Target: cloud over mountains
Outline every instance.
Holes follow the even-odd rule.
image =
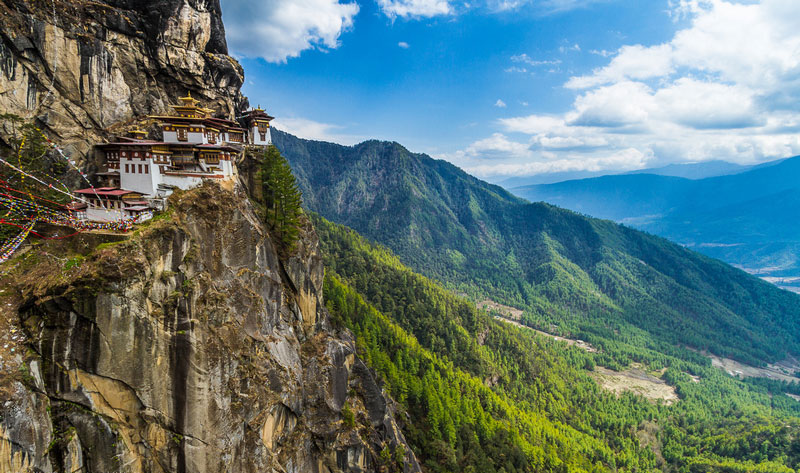
[[[690,20],[686,27],[677,31],[669,42],[652,45],[625,45],[609,56],[608,63],[586,74],[570,77],[562,86],[576,93],[572,106],[562,114],[515,116],[502,119],[497,123],[500,132],[492,136],[492,141],[501,144],[491,153],[484,139],[459,152],[445,157],[479,175],[532,173],[542,170],[563,171],[616,166],[620,169],[633,169],[666,161],[723,159],[752,162],[800,153],[800,140],[797,135],[800,118],[796,105],[800,95],[800,4],[794,0],[764,0],[756,4],[721,0],[682,0],[673,4],[672,16]],[[502,164],[498,163],[497,152],[514,149]]]

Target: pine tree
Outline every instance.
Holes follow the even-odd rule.
[[[302,196],[288,162],[274,145],[270,145],[264,153],[259,176],[261,180],[264,203],[266,208],[265,221],[269,229],[275,236],[278,243],[286,250],[291,250],[296,242],[299,232],[300,217],[302,213]]]

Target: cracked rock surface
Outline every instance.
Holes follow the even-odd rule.
[[[322,300],[322,265],[314,229],[305,227],[296,251],[290,256],[279,255],[243,192],[210,185],[173,196],[171,213],[137,230],[129,239],[100,245],[89,238],[42,244],[2,265],[4,317],[21,331],[16,354],[0,382],[0,471],[41,472],[312,472],[421,471],[395,419],[393,405],[372,372],[358,356],[350,332],[332,327]],[[383,450],[393,452],[402,446],[405,460],[387,462]]]
[[[152,114],[167,112],[178,97],[190,92],[206,107],[214,109],[222,116],[235,116],[235,110],[245,106],[246,100],[239,91],[244,79],[241,65],[228,55],[219,0],[0,0],[0,110],[34,121],[75,160],[82,164],[91,162],[91,146],[135,121]],[[4,140],[4,130],[0,129],[0,145]]]

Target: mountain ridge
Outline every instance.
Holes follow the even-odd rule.
[[[276,131],[274,141],[291,163],[310,209],[335,222],[343,224],[395,251],[408,266],[471,296],[489,296],[499,302],[526,309],[529,324],[544,326],[553,323],[584,338],[603,336],[605,323],[619,324],[627,330],[642,329],[670,343],[683,343],[759,364],[785,356],[783,349],[776,351],[771,336],[783,339],[782,347],[793,353],[799,349],[792,315],[798,300],[747,274],[658,238],[606,221],[591,219],[547,204],[526,202],[497,187],[474,178],[451,164],[411,152],[396,143],[372,141],[351,147],[299,139]],[[727,336],[724,343],[716,333],[720,328],[743,338],[742,344]],[[596,314],[598,322],[578,314]],[[773,305],[765,310],[764,299]],[[669,316],[653,317],[658,312]]]
[[[668,238],[740,267],[769,276],[790,276],[800,274],[800,264],[793,249],[800,245],[800,230],[794,221],[785,217],[800,210],[800,157],[793,157],[754,167],[742,173],[696,180],[650,175],[616,175],[513,189],[516,195],[532,201],[545,201],[592,216],[612,219]],[[775,260],[785,261],[780,265],[774,265]]]

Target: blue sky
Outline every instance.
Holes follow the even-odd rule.
[[[441,0],[221,0],[230,52],[241,61],[246,73],[245,95],[277,117],[276,126],[303,137],[351,144],[371,138],[397,141],[414,151],[449,160],[480,177],[492,179],[549,172],[592,170],[618,171],[666,164],[719,159],[748,163],[800,154],[796,100],[800,85],[800,3],[793,0],[734,1],[714,0],[480,0],[468,2]]]

